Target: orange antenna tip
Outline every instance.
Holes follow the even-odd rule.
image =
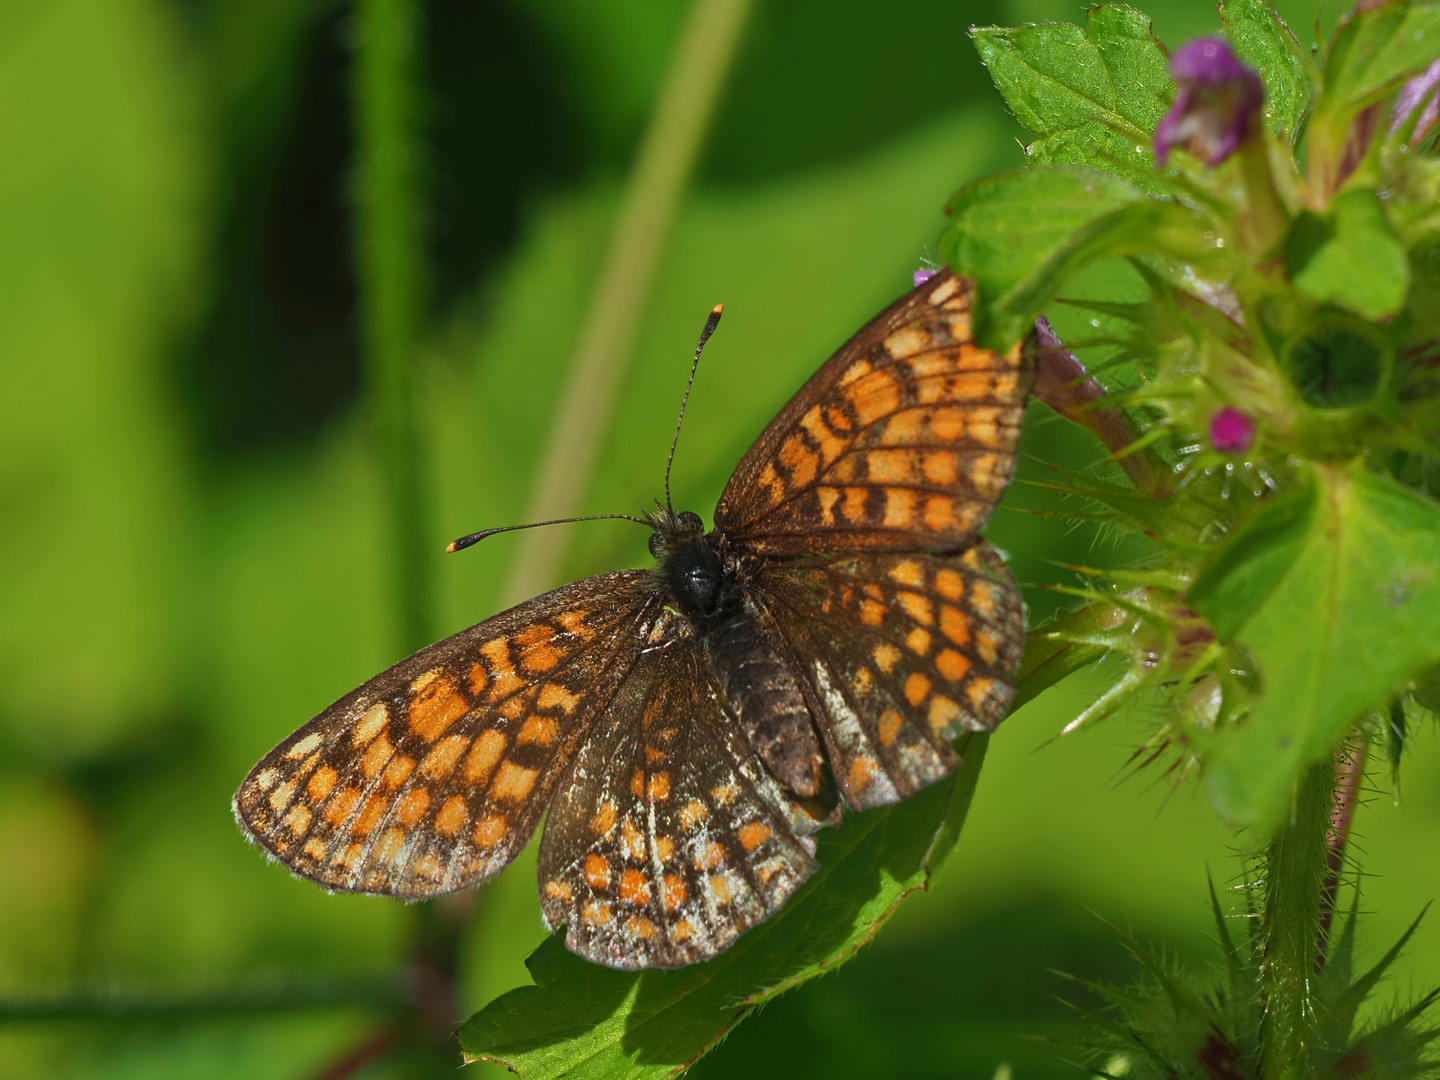
[[[712,316],[718,316],[722,314],[724,306],[722,302],[714,306],[711,313]]]

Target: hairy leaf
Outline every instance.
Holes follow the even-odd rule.
[[[1137,189],[1106,174],[1087,169],[1045,168],[1004,173],[964,187],[952,198],[946,209],[952,223],[940,240],[942,256],[955,271],[975,277],[977,285],[977,336],[982,343],[1005,349],[1029,329],[1024,313],[1007,309],[1006,298],[1044,268],[1053,255],[1065,248],[1080,229],[1143,197]]]
[[[1270,827],[1285,818],[1293,786],[1303,769],[1328,757],[1362,712],[1382,706],[1395,690],[1440,658],[1440,504],[1355,465],[1315,467],[1312,494],[1293,493],[1271,505],[1223,544],[1190,591],[1193,606],[1245,645],[1258,663],[1264,693],[1248,720],[1217,738],[1208,748],[1207,780],[1216,809],[1233,821]]]
[[[1226,0],[1220,5],[1227,40],[1240,60],[1260,74],[1265,90],[1264,114],[1269,129],[1294,143],[1320,78],[1311,59],[1282,18],[1264,0]]]
[[[820,867],[784,908],[713,960],[672,971],[620,972],[586,962],[563,949],[563,930],[548,938],[527,962],[536,984],[506,993],[471,1018],[458,1035],[468,1060],[501,1061],[525,1080],[556,1077],[627,1078],[674,1076],[715,1044],[732,1027],[763,1002],[850,959],[869,940],[905,896],[927,887],[930,875],[954,845],[966,816],[988,743],[988,734],[971,735],[964,747],[964,764],[951,780],[931,786],[903,803],[851,817],[838,832],[822,835],[818,855]]]
[[[1090,9],[1087,27],[1056,23],[1016,28],[973,28],[970,34],[995,83],[1018,120],[1039,137],[1026,148],[1031,164],[1082,165],[1118,174],[1148,191],[1157,189],[1153,169],[1152,134],[1174,93],[1163,48],[1154,37],[1148,16],[1124,5],[1103,5]]]

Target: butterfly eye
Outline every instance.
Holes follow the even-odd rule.
[[[682,511],[677,517],[683,531],[688,532],[703,532],[703,522],[699,515],[690,511]]]
[[[660,558],[665,550],[665,541],[663,536],[658,531],[651,534],[648,543],[649,551],[653,557]]]

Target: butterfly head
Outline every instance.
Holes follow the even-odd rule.
[[[733,573],[728,572],[713,533],[706,536],[701,518],[693,512],[683,511],[678,514],[662,507],[657,514],[648,515],[654,528],[649,545],[651,553],[658,561],[657,576],[673,597],[679,609],[694,622],[705,625],[724,620],[738,605],[740,597]]]

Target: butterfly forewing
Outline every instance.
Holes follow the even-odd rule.
[[[960,762],[949,744],[963,731],[995,728],[1014,693],[1014,676],[1023,642],[1023,603],[1018,589],[993,548],[978,540],[959,554],[941,557],[917,553],[861,553],[803,560],[766,568],[757,588],[825,715],[821,726],[835,780],[847,802],[857,810],[892,803],[951,773]]]
[[[1018,345],[1003,355],[974,345],[971,329],[972,284],[944,271],[891,306],[842,347],[799,391],[746,454],[724,491],[715,520],[745,551],[761,554],[793,554],[873,548],[951,550],[968,541],[988,517],[1009,479],[1030,376]]]
[[[567,946],[584,957],[619,968],[674,967],[716,955],[749,927],[770,916],[814,869],[813,842],[801,832],[815,825],[790,804],[725,712],[703,657],[692,639],[681,638],[644,654],[571,763],[548,818],[540,852],[539,871],[542,907],[549,926],[567,925]]]
[[[234,799],[236,816],[259,844],[294,871],[331,889],[422,897],[458,889],[493,875],[512,859],[530,838],[560,773],[594,715],[606,706],[638,653],[653,602],[645,593],[646,572],[630,571],[589,578],[530,601],[417,653],[335,703],[275,748],[248,775]]]

